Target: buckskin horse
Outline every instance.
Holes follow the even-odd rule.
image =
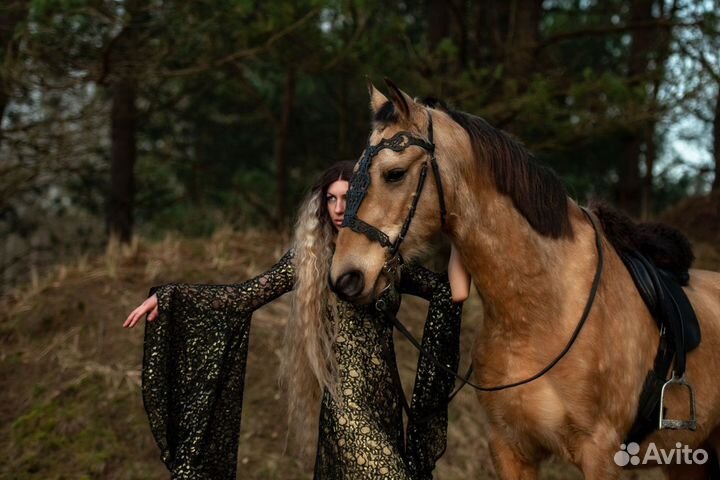
[[[396,272],[397,256],[414,257],[433,236],[442,230],[456,246],[484,303],[484,321],[476,337],[472,356],[477,397],[487,413],[490,450],[495,469],[501,479],[536,479],[540,462],[553,453],[576,465],[588,479],[616,478],[620,472],[618,452],[638,453],[624,443],[637,440],[641,453],[653,443],[656,451],[673,452],[679,449],[705,449],[708,455],[695,457],[697,464],[663,466],[670,479],[707,478],[715,473],[720,432],[720,273],[689,269],[693,257],[688,243],[677,231],[657,225],[638,225],[604,207],[587,212],[570,199],[557,175],[535,161],[522,145],[480,118],[434,103],[418,103],[388,81],[389,99],[370,84],[373,128],[351,183],[344,225],[338,236],[329,281],[339,295],[356,303],[372,303]],[[703,341],[687,339],[694,334],[652,316],[663,308],[646,302],[639,292],[645,288],[631,277],[632,263],[625,263],[623,253],[644,252],[643,257],[678,278],[696,316]],[[696,422],[675,420],[675,429],[659,428],[657,413],[666,418],[686,418],[694,412]],[[661,388],[670,375],[672,361],[672,380],[660,401]],[[696,393],[689,406],[688,384]],[[659,419],[663,426],[673,427],[673,421]]]

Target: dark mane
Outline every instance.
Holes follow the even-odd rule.
[[[694,260],[694,255],[690,242],[679,230],[661,223],[636,223],[625,215],[607,205],[601,203],[592,206],[592,210],[596,214],[600,221],[606,236],[615,249],[620,253],[632,251],[640,253],[653,262],[657,267],[667,270],[672,273],[681,284],[687,284],[688,278],[688,272]]]
[[[524,146],[512,138],[505,132],[492,126],[481,118],[462,112],[453,110],[436,100],[431,103],[437,105],[468,132],[476,158],[486,163],[499,192],[510,197],[515,207],[538,233],[553,238],[572,237],[572,228],[569,220],[567,192],[562,182],[553,170],[537,163]]]

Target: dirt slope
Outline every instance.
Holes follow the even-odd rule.
[[[158,243],[141,242],[129,248],[110,248],[104,257],[81,260],[1,300],[0,349],[0,479],[75,479],[79,478],[132,479],[168,478],[145,419],[140,392],[140,374],[143,328],[127,331],[119,327],[130,310],[143,300],[150,286],[167,282],[222,283],[241,281],[264,270],[280,257],[287,241],[268,234],[221,231],[210,240],[183,240],[171,236]],[[289,306],[289,295],[256,312],[253,320],[239,456],[239,479],[311,479],[311,467],[285,452],[285,401],[276,381],[280,341]],[[438,466],[436,478],[445,480],[494,478],[486,442],[483,417],[471,389],[465,389],[451,405],[448,450]],[[463,367],[468,363],[473,331],[482,319],[480,300],[473,295],[464,308]],[[421,330],[426,308],[424,301],[405,299],[400,317],[418,334]],[[417,357],[405,339],[396,339],[405,386],[409,387]],[[575,468],[553,460],[543,468],[543,479],[581,478]],[[626,478],[657,478],[653,473],[631,473]]]

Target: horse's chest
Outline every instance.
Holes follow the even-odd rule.
[[[483,404],[489,420],[495,427],[499,427],[512,437],[519,439],[532,438],[543,444],[557,443],[558,437],[565,429],[569,416],[565,401],[550,381],[543,377],[528,384],[496,392],[478,392],[479,401]],[[533,364],[511,354],[512,349],[503,348],[502,351],[495,351],[491,348],[484,348],[482,353],[475,358],[478,369],[478,380],[481,385],[492,386],[505,384],[529,377],[537,370]]]
[[[480,394],[481,400],[485,405],[489,420],[496,425],[503,425],[518,434],[525,435],[531,434],[542,438],[553,437],[562,430],[567,421],[567,411],[563,401],[555,390],[547,382],[539,381],[533,386],[518,387],[515,391]]]

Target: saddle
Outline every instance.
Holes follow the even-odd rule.
[[[695,402],[693,389],[684,377],[687,353],[691,352],[700,344],[701,338],[700,326],[691,304],[681,287],[688,284],[690,275],[686,272],[675,273],[659,268],[639,252],[624,251],[619,254],[633,280],[638,291],[656,322],[660,332],[660,344],[655,359],[653,369],[648,373],[642,390],[635,420],[625,440],[626,445],[631,442],[639,443],[656,429],[684,429],[695,430],[697,426],[695,415]],[[686,420],[665,419],[664,392],[674,386],[684,387],[688,390],[690,403],[690,418]],[[667,379],[674,359],[672,378]]]

